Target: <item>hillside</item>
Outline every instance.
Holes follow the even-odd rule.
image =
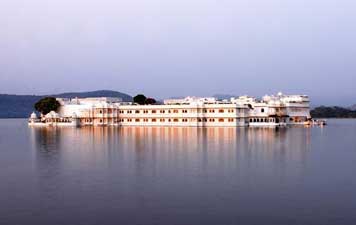
[[[233,97],[238,97],[236,95],[224,94],[216,94],[211,97],[213,97],[217,99],[222,100],[227,99],[228,100]]]
[[[356,118],[356,111],[346,108],[335,106],[331,107],[321,106],[319,107],[314,108],[316,109],[311,110],[311,116],[314,118]]]
[[[39,100],[44,97],[49,96],[65,98],[71,98],[78,97],[82,98],[87,97],[118,97],[123,99],[123,101],[132,101],[132,96],[120,92],[107,90],[98,90],[100,91],[84,92],[74,92],[58,94],[50,95],[43,95],[39,96],[35,95],[14,95],[0,94],[0,118],[27,118],[33,110],[33,105]]]
[[[353,105],[348,108],[349,109],[355,111],[356,111],[356,104]]]

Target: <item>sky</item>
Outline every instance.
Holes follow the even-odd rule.
[[[341,105],[356,104],[356,1],[350,0],[123,0],[1,0],[0,8],[0,93],[19,94],[48,94],[72,91],[85,91],[107,89],[119,91],[134,95],[140,92],[159,99],[175,96],[210,96],[216,94],[252,95],[257,96],[275,93],[279,91],[292,94],[308,94],[316,104],[337,104]]]

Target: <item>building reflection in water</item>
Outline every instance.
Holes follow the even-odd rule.
[[[209,128],[157,127],[94,127],[72,128],[45,128],[32,128],[32,141],[36,150],[37,165],[40,170],[46,169],[47,176],[54,176],[62,167],[88,169],[100,167],[104,169],[110,167],[117,167],[118,162],[123,169],[136,171],[136,175],[150,172],[154,175],[159,173],[161,169],[167,170],[172,169],[179,173],[179,169],[187,171],[186,168],[195,169],[208,169],[229,170],[258,167],[263,163],[281,172],[292,162],[297,163],[301,169],[307,159],[307,155],[310,148],[310,130],[305,128],[283,128],[279,129],[263,128]]]
[[[180,196],[198,193],[204,189],[209,193],[215,193],[233,191],[236,198],[244,198],[235,194],[239,193],[259,193],[270,188],[277,188],[281,184],[287,183],[292,187],[298,187],[298,180],[302,179],[308,162],[308,153],[310,149],[310,130],[303,128],[277,129],[250,128],[225,128],[117,127],[47,128],[31,128],[33,149],[35,157],[35,166],[38,171],[38,183],[41,197],[47,199],[42,207],[56,209],[63,195],[74,201],[64,203],[66,208],[75,209],[91,199],[96,195],[108,200],[114,197],[120,202],[125,201],[125,205],[116,204],[115,207],[149,209],[152,200],[176,195],[177,190],[181,191]],[[188,196],[193,199],[197,196]]]

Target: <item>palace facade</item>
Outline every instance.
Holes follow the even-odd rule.
[[[228,100],[218,100],[214,98],[209,98],[187,97],[183,99],[166,99],[162,104],[146,105],[140,105],[129,102],[123,102],[118,98],[110,98],[106,97],[96,98],[76,98],[72,99],[56,98],[61,105],[58,112],[51,112],[46,115],[42,115],[38,118],[36,114],[32,113],[29,121],[29,125],[38,126],[145,126],[179,126],[202,127],[227,127],[250,126],[282,126],[300,124],[306,124],[310,122],[309,98],[305,95],[284,95],[280,93],[277,95],[264,96],[260,100],[249,96],[241,96],[237,98],[232,98]]]

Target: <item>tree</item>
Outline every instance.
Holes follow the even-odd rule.
[[[141,105],[144,105],[147,98],[143,94],[139,94],[137,95],[133,98],[133,102]]]
[[[153,98],[148,98],[145,100],[145,104],[151,105],[156,104],[156,100]]]
[[[51,97],[46,97],[40,100],[34,105],[35,109],[45,115],[52,111],[57,111],[60,106],[60,103],[55,99],[57,98]]]

